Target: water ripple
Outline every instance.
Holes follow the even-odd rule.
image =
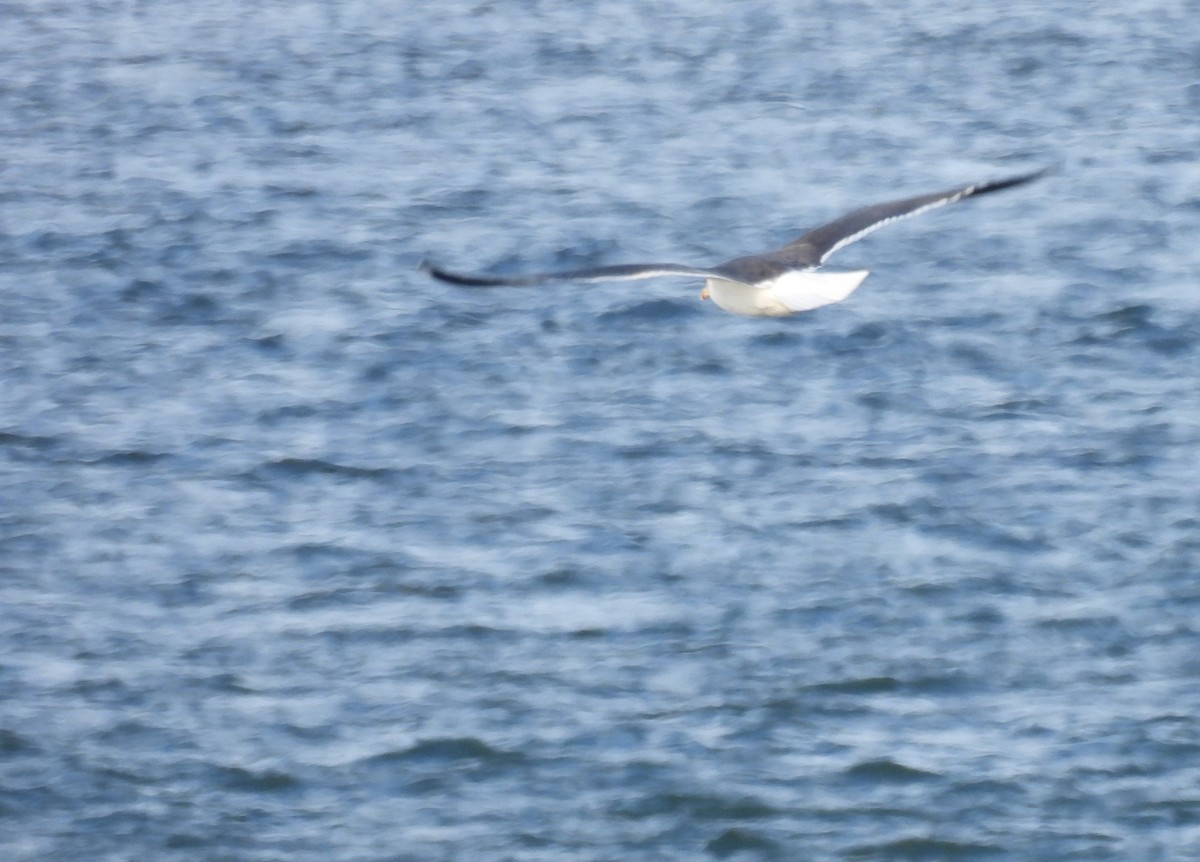
[[[1021,3],[1007,16],[980,4],[782,4],[611,4],[365,3],[6,3],[0,96],[0,859],[546,859],[1183,859],[1195,856],[1200,698],[1197,640],[1200,411],[1194,370],[1200,334],[1196,29],[1174,4],[1132,3],[1080,17],[1062,4]],[[699,285],[669,280],[487,291],[448,288],[420,274],[418,260],[507,272],[643,260],[711,262],[788,242],[805,227],[875,200],[1061,161],[1061,172],[1034,185],[899,222],[839,252],[831,267],[873,271],[849,301],[785,320],[736,319],[695,298]]]

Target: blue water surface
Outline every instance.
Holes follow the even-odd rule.
[[[1200,31],[1192,2],[1069,3],[709,2],[173,2],[0,3],[0,857],[6,860],[564,860],[1200,860]],[[776,246],[854,206],[1046,166],[1060,170],[1040,182],[897,223],[839,253],[833,265],[874,271],[850,301],[786,320],[734,318],[697,299],[698,283],[669,280],[471,292],[434,282],[415,269],[423,257],[460,269],[511,272],[649,259],[704,265]]]

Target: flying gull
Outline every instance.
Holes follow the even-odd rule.
[[[865,279],[870,271],[818,272],[819,267],[835,252],[891,222],[972,197],[1024,184],[1045,175],[1046,169],[1031,173],[974,184],[863,207],[807,232],[778,250],[740,257],[709,268],[669,263],[622,264],[513,277],[457,274],[421,261],[420,269],[445,282],[472,287],[527,286],[559,281],[590,282],[645,279],[662,276],[685,276],[705,279],[700,299],[712,299],[717,306],[731,313],[752,316],[785,316],[845,300]]]

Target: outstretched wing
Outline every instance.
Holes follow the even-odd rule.
[[[419,269],[442,281],[457,285],[473,287],[528,286],[560,281],[577,281],[590,282],[647,279],[662,276],[710,277],[716,274],[708,269],[668,263],[627,264],[587,268],[553,273],[532,274],[523,276],[468,275],[451,272],[422,261]]]
[[[820,266],[833,253],[896,220],[916,215],[966,198],[1017,186],[1039,178],[1048,173],[1048,168],[1033,173],[959,187],[945,191],[920,195],[860,208],[837,219],[807,232],[777,252],[796,266]]]

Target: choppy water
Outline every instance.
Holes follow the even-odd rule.
[[[1200,859],[1200,164],[1200,36],[1194,3],[1073,4],[711,3],[26,3],[0,4],[0,855],[12,860]],[[1064,170],[1042,183],[888,227],[834,261],[875,272],[850,302],[786,321],[727,317],[673,281],[490,292],[451,290],[414,272],[423,255],[456,267],[510,270],[645,259],[709,263],[772,246],[852,206],[1054,163]]]

